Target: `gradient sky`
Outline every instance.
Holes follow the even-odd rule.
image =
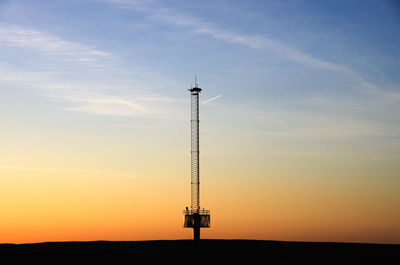
[[[86,0],[53,1],[49,0],[0,0],[0,242],[24,242],[82,240],[139,240],[192,238],[192,230],[182,228],[182,210],[190,204],[190,98],[188,90],[196,74],[201,88],[200,140],[201,160],[201,207],[211,210],[211,228],[202,230],[203,238],[238,238],[278,240],[400,243],[400,4],[395,1],[274,1],[182,1]]]

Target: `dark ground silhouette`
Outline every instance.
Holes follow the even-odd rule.
[[[197,243],[190,240],[172,240],[170,241],[125,241],[121,242],[113,241],[78,242],[55,242],[28,244],[0,244],[0,264],[140,264],[396,264],[400,264],[400,245],[386,244],[340,243],[287,242],[275,241],[243,240],[202,240]]]

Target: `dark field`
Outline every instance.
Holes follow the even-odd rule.
[[[247,240],[203,240],[198,243],[187,240],[175,240],[173,241],[135,241],[117,242],[107,241],[85,242],[66,242],[23,244],[0,244],[0,264],[396,264],[400,264],[400,245],[344,243],[325,243],[291,242]]]

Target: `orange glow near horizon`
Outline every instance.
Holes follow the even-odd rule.
[[[189,239],[192,235],[192,230],[183,228],[181,212],[189,198],[188,186],[184,174],[177,176],[166,174],[160,179],[158,173],[143,174],[139,177],[125,172],[48,169],[33,169],[19,170],[2,168],[1,172],[2,176],[1,200],[2,217],[0,221],[1,243],[17,243],[55,241],[130,240]],[[211,175],[202,188],[207,191],[202,199],[203,205],[210,206],[212,226],[208,229],[202,229],[202,238],[234,238],[299,241],[330,241],[399,243],[399,222],[400,216],[394,204],[387,204],[398,194],[387,192],[377,191],[379,196],[388,198],[388,202],[377,202],[368,196],[370,190],[354,194],[350,183],[346,190],[339,184],[328,186],[320,185],[321,190],[298,183],[288,183],[278,180],[286,178],[277,176],[257,181],[257,185],[238,179],[232,174],[233,180],[230,185],[223,185],[224,190],[220,192],[222,183]]]

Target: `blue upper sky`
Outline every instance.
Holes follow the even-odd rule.
[[[173,126],[185,120],[188,112],[187,89],[197,74],[200,85],[204,89],[203,100],[218,97],[208,102],[202,113],[212,123],[221,124],[216,127],[237,137],[248,135],[262,144],[268,134],[291,146],[278,146],[274,148],[301,152],[313,147],[310,139],[341,146],[346,150],[351,146],[369,158],[384,157],[399,157],[398,148],[400,112],[400,5],[395,1],[176,1],[92,0],[51,1],[4,0],[0,2],[0,75],[2,115],[24,121],[28,129],[30,117],[40,109],[74,123],[76,114],[84,120],[104,117],[111,126],[133,126],[137,129],[147,128],[156,121],[163,130],[173,130]],[[37,114],[37,119],[45,126],[52,126],[46,115]],[[370,147],[366,154],[359,141],[364,138]],[[309,140],[299,145],[298,137]],[[329,151],[343,152],[332,147]],[[314,145],[320,151],[322,145]]]

